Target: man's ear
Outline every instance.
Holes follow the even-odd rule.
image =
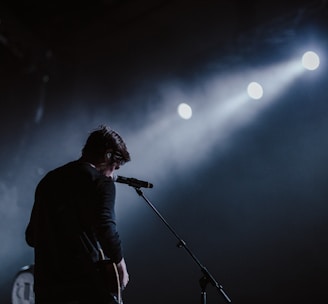
[[[106,160],[109,161],[112,155],[112,153],[111,152],[107,152],[106,155]]]

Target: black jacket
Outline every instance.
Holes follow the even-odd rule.
[[[88,163],[73,161],[50,172],[41,180],[36,189],[35,200],[30,220],[26,230],[26,242],[35,249],[34,287],[37,299],[53,300],[74,299],[93,297],[99,292],[99,286],[91,260],[90,254],[84,245],[86,239],[96,246],[96,239],[100,243],[106,256],[118,263],[122,258],[122,250],[120,238],[116,229],[115,212],[114,208],[115,202],[115,185],[113,181],[100,173]]]

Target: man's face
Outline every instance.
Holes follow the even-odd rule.
[[[121,167],[117,164],[115,163],[111,163],[107,165],[103,172],[104,175],[108,177],[112,177],[113,178],[114,171],[119,169]]]
[[[125,162],[123,159],[122,155],[118,152],[107,151],[106,154],[105,167],[103,171],[102,169],[103,174],[107,176],[108,177],[113,177],[113,174],[115,170],[119,170],[120,168]]]

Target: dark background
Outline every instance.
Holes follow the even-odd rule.
[[[10,304],[12,281],[20,268],[33,263],[33,252],[24,242],[24,232],[32,205],[35,186],[45,172],[78,156],[88,132],[101,123],[107,123],[120,132],[131,151],[133,161],[122,168],[121,174],[151,181],[156,187],[143,191],[225,290],[234,303],[326,303],[328,282],[327,199],[328,104],[326,95],[327,83],[327,1],[216,1],[212,0],[166,1],[97,0],[91,1],[11,1],[0,2],[0,67],[1,137],[0,190],[0,303]],[[201,271],[185,250],[176,248],[177,240],[131,187],[117,184],[117,210],[131,281],[124,294],[125,303],[199,303]],[[206,92],[207,82],[218,76],[221,83],[239,77],[245,69],[259,69],[280,63],[310,45],[321,49],[321,68],[298,78],[276,97],[271,106],[231,132],[224,128],[210,128],[211,120],[196,114],[213,107]],[[193,103],[195,120],[177,122],[173,117],[177,104],[181,101]],[[224,299],[213,286],[208,285],[208,303],[225,303]],[[237,83],[223,86],[222,90],[232,95],[242,90]],[[233,125],[240,118],[235,118],[225,123]],[[272,83],[277,75],[272,74]]]

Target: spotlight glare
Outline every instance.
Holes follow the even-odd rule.
[[[189,119],[192,117],[192,111],[191,107],[187,104],[185,103],[181,103],[178,107],[178,113],[181,118],[184,119],[188,120]]]
[[[319,67],[320,63],[320,59],[318,55],[314,52],[313,51],[309,51],[305,53],[304,54],[302,57],[302,64],[305,69],[310,70],[315,70]]]
[[[258,99],[262,98],[263,94],[263,89],[261,85],[259,83],[255,82],[251,82],[248,86],[247,88],[247,92],[249,96],[253,99]]]

